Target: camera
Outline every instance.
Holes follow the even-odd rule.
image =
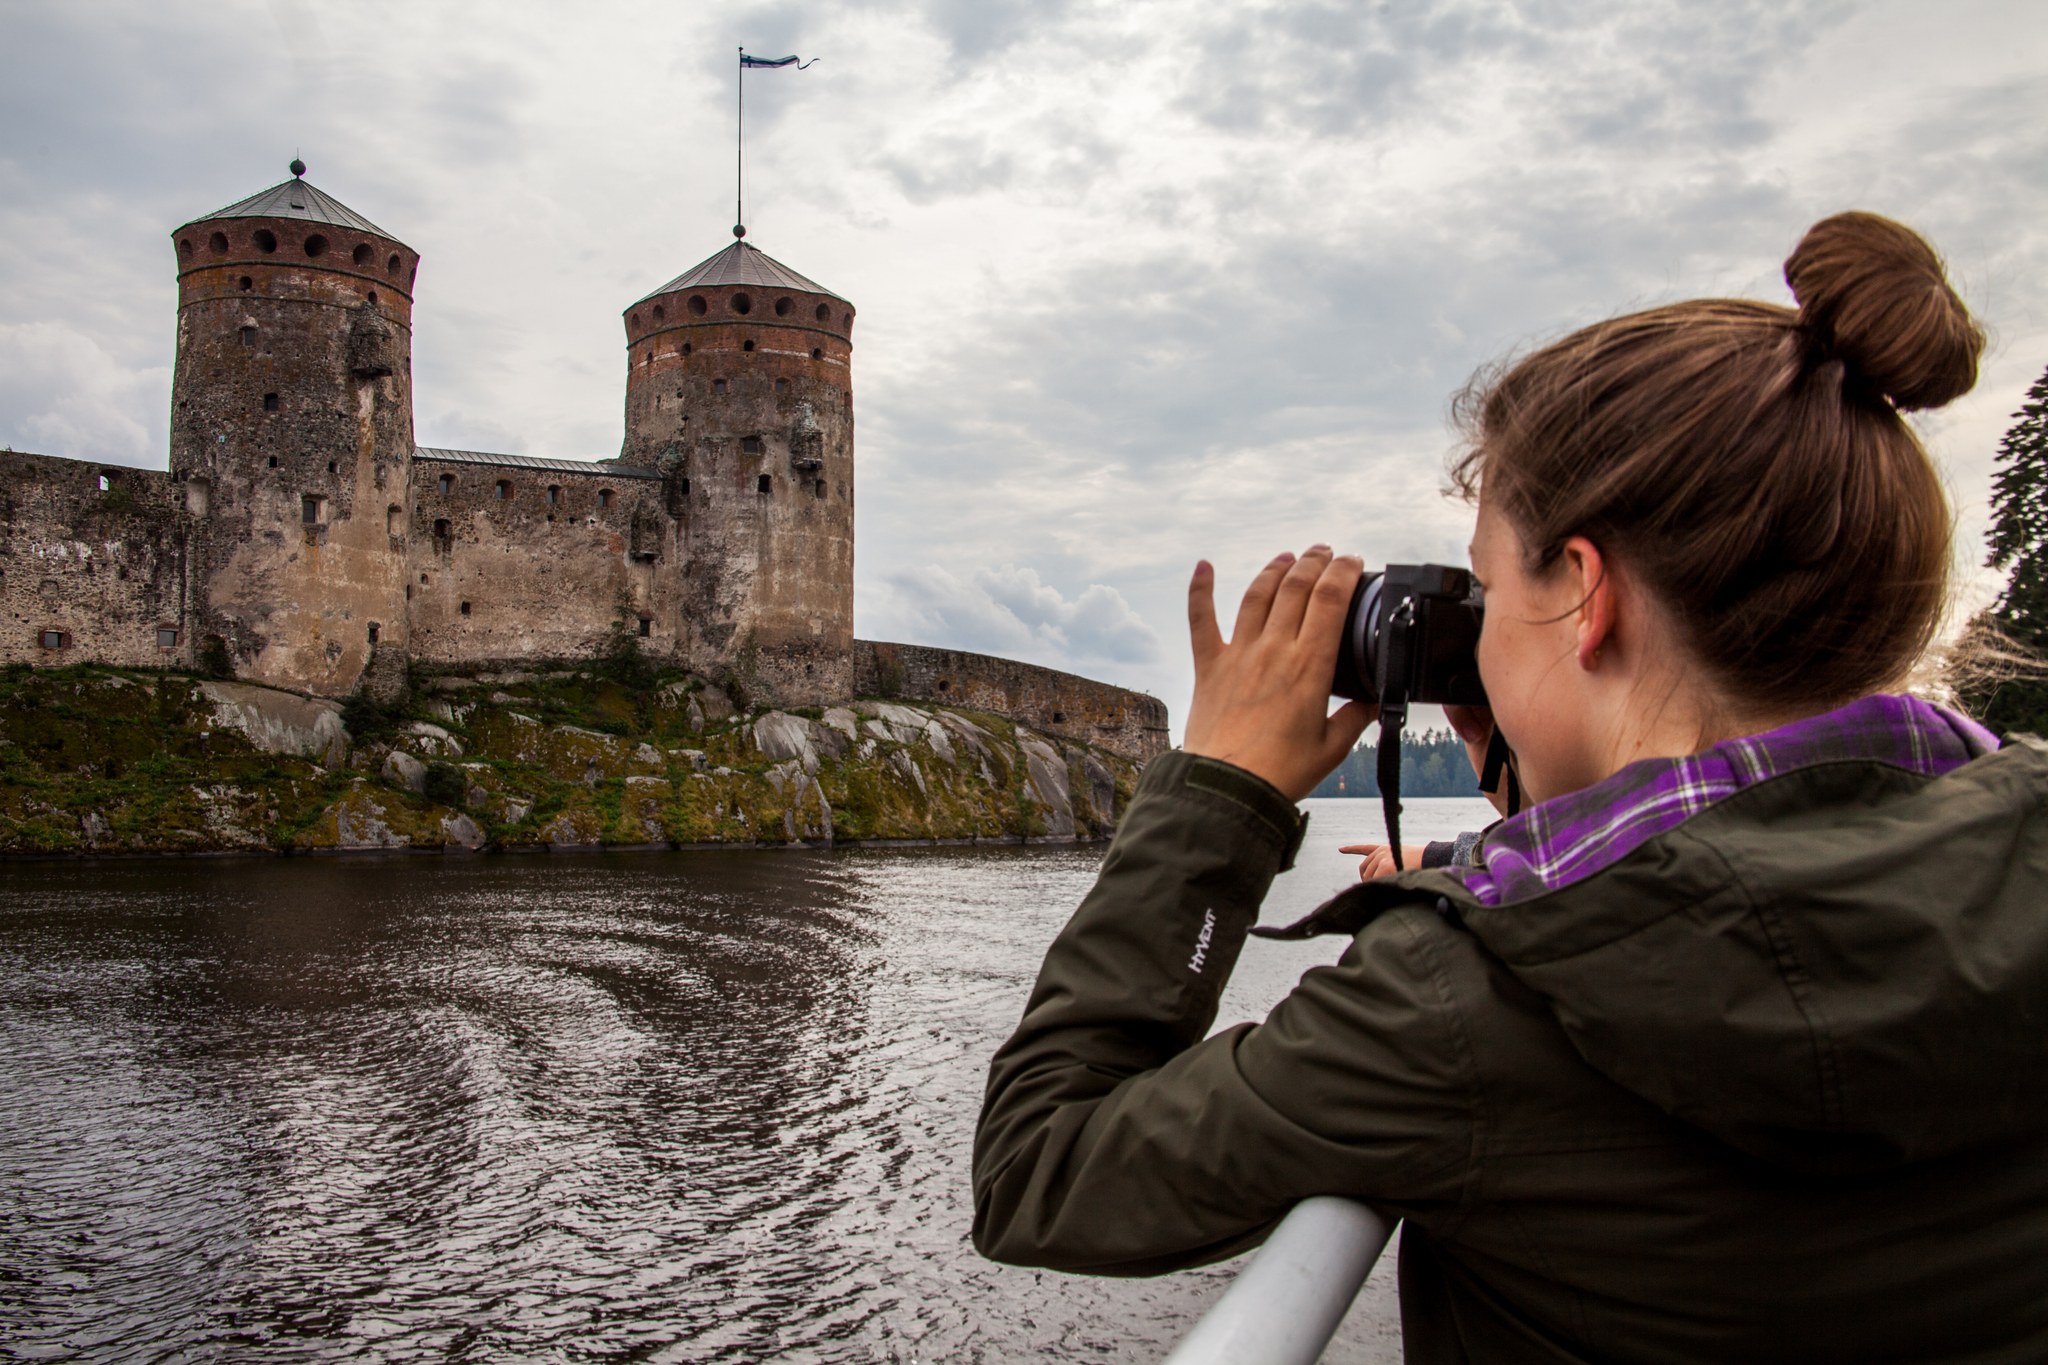
[[[1482,596],[1469,571],[1440,565],[1390,565],[1382,572],[1367,575],[1357,586],[1345,618],[1332,691],[1337,697],[1381,703],[1383,710],[1401,714],[1409,703],[1487,704],[1475,657],[1482,617]]]

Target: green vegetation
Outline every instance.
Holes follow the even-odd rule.
[[[1480,795],[1463,743],[1449,730],[1428,730],[1419,735],[1402,734],[1401,796],[1406,797],[1471,797]],[[1359,744],[1335,771],[1310,794],[1315,797],[1378,797],[1380,793],[1376,776],[1377,744]]]
[[[109,852],[320,851],[333,849],[819,843],[873,840],[1006,839],[1052,835],[1106,836],[1137,781],[1134,765],[1087,746],[1031,735],[999,716],[882,704],[748,714],[701,678],[664,671],[625,647],[578,668],[417,678],[403,704],[354,699],[342,706],[217,684],[197,676],[84,666],[54,670],[0,669],[0,855]],[[306,755],[259,750],[240,727]],[[260,724],[248,718],[256,704],[270,707]]]
[[[1957,688],[1964,703],[1991,727],[2002,732],[2022,731],[2048,736],[2048,680],[2040,663],[2048,660],[2048,372],[2033,385],[1999,447],[1991,502],[1992,520],[1987,564],[2008,573],[2007,585],[1995,604],[1976,618]]]

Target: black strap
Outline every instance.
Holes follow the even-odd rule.
[[[1492,795],[1500,792],[1503,776],[1507,784],[1507,816],[1517,814],[1521,805],[1521,792],[1512,759],[1512,752],[1502,732],[1496,724],[1493,730],[1484,759],[1480,785],[1482,791]]]
[[[1402,746],[1401,731],[1405,721],[1406,706],[1382,707],[1376,764],[1376,776],[1383,804],[1384,820],[1393,861],[1397,871],[1405,869],[1399,831],[1401,804],[1399,795]]]

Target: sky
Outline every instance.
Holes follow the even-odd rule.
[[[2048,18],[2035,3],[1752,0],[1300,3],[1241,0],[749,0],[637,3],[0,0],[0,445],[163,468],[175,323],[174,227],[278,182],[297,153],[311,181],[420,252],[413,350],[418,443],[564,458],[615,457],[622,435],[625,306],[732,240],[735,49],[818,61],[747,77],[747,240],[856,304],[857,633],[1027,659],[1156,693],[1180,719],[1191,683],[1183,604],[1192,563],[1211,558],[1228,601],[1272,554],[1322,540],[1374,562],[1463,561],[1471,511],[1443,494],[1450,397],[1478,371],[1589,321],[1688,296],[1741,295],[1788,303],[1781,263],[1811,222],[1846,207],[1889,213],[1928,235],[1993,338],[1976,391],[1918,424],[1953,491],[1964,606],[1996,589],[1978,569],[1996,441],[2048,358]]]

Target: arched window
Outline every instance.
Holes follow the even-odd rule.
[[[700,295],[693,295],[688,302],[688,309],[693,315],[702,316],[708,312],[708,306],[706,300]]]
[[[730,305],[734,312],[745,316],[751,312],[752,302],[750,295],[739,291],[731,296]]]
[[[305,255],[309,258],[317,258],[324,254],[328,246],[328,240],[323,234],[313,234],[306,239],[303,247]]]
[[[267,229],[258,229],[253,235],[254,242],[260,252],[267,254],[275,253],[277,247],[277,239],[274,233]]]
[[[216,231],[209,237],[209,247],[215,255],[225,255],[229,247],[228,239],[223,232]]]
[[[793,308],[793,301],[786,297],[776,299],[774,310],[777,316],[788,316]]]
[[[373,249],[366,243],[361,243],[354,247],[352,254],[352,262],[359,267],[368,267],[372,264],[374,255]]]
[[[817,321],[821,323],[829,323],[831,314],[829,305],[821,303],[815,307],[814,314]]]
[[[400,254],[394,253],[388,257],[386,265],[387,274],[395,276],[399,274],[402,261]]]
[[[754,340],[748,339],[743,341],[742,348],[743,352],[752,352],[755,348]]]

